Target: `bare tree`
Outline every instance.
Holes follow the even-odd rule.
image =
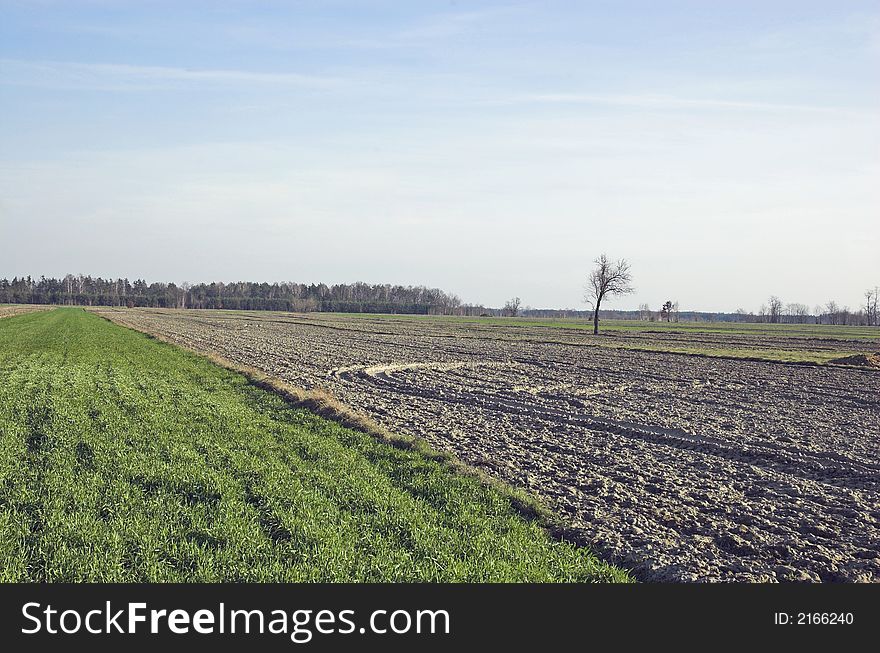
[[[180,292],[178,300],[178,307],[183,309],[187,308],[187,301],[190,290],[193,285],[186,281],[183,281],[180,286]]]
[[[73,297],[72,299],[73,291],[73,285],[75,282],[75,277],[71,274],[67,274],[64,278],[65,288],[66,286],[67,298],[64,303],[73,303]]]
[[[783,304],[781,299],[774,295],[770,297],[768,301],[769,307],[769,321],[772,323],[780,323],[783,309]]]
[[[643,321],[648,321],[651,317],[651,310],[649,304],[644,303],[639,305],[639,319]]]
[[[615,262],[610,261],[604,253],[595,262],[595,267],[590,274],[586,287],[584,301],[593,309],[594,334],[598,334],[599,312],[601,303],[606,297],[611,298],[615,296],[629,294],[634,291],[631,282],[630,264],[623,258]]]
[[[839,310],[838,306],[834,300],[829,300],[825,306],[826,313],[828,317],[829,324],[834,325],[838,324],[839,316]]]
[[[866,321],[868,326],[880,326],[880,287],[875,286],[873,290],[869,290],[865,292],[865,311]]]
[[[672,300],[667,300],[661,308],[661,317],[665,318],[667,322],[671,322],[671,316],[673,309],[673,304]]]
[[[520,297],[514,297],[506,302],[503,308],[503,312],[505,316],[515,317],[518,315],[521,302]]]
[[[803,304],[797,303],[790,303],[786,305],[786,311],[788,319],[788,322],[792,323],[803,324],[807,322],[807,318],[809,314],[809,307]]]

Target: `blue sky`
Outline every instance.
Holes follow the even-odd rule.
[[[579,307],[590,261],[602,252],[631,260],[638,293],[613,305],[624,308],[676,298],[684,308],[711,310],[756,309],[771,294],[813,306],[831,299],[856,308],[865,289],[880,283],[880,83],[880,9],[876,2],[334,2],[0,1],[0,276],[78,273],[180,281],[223,280],[366,281],[436,285],[458,293],[466,301],[498,305],[513,294],[535,307]]]

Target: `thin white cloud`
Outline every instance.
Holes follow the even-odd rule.
[[[518,7],[493,7],[478,10],[435,14],[419,24],[403,30],[395,35],[391,35],[393,41],[399,43],[422,43],[426,41],[443,40],[469,32],[482,27],[491,26],[500,19],[522,12]]]
[[[122,64],[45,61],[31,61],[16,59],[0,59],[0,84],[59,88],[79,88],[101,90],[152,90],[160,88],[171,88],[194,84],[262,84],[294,86],[313,88],[330,88],[343,84],[345,80],[335,77],[286,72],[272,72],[220,69],[203,69],[161,66],[149,66]]]
[[[681,109],[696,108],[730,110],[771,111],[832,112],[842,112],[847,110],[836,107],[748,101],[680,97],[676,96],[643,94],[635,95],[616,95],[569,93],[542,93],[521,95],[511,99],[511,103],[570,104],[600,104],[651,109]]]

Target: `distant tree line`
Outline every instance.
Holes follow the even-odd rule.
[[[764,323],[803,324],[810,323],[834,325],[880,326],[880,287],[876,287],[865,292],[865,305],[853,310],[846,306],[840,306],[835,300],[830,300],[821,306],[817,305],[811,310],[808,305],[797,303],[785,303],[777,296],[771,296],[767,302],[762,305],[757,315],[747,314],[741,310],[745,321]]]
[[[596,318],[595,306],[590,310],[564,309],[538,309],[522,306],[519,297],[513,297],[501,309],[462,303],[457,295],[434,288],[357,282],[352,284],[257,283],[253,282],[181,284],[113,279],[69,274],[60,279],[21,277],[0,280],[0,303],[211,309],[396,313],[477,316],[520,316],[538,318]],[[637,311],[603,309],[597,312],[601,319],[623,319],[661,321],[800,323],[880,326],[880,286],[864,292],[864,305],[854,310],[831,301],[811,309],[806,304],[786,303],[774,295],[755,313],[740,309],[732,313],[718,312],[680,311],[677,301],[668,300],[655,311],[647,304],[640,305]]]
[[[99,306],[251,310],[361,312],[427,314],[481,314],[485,308],[463,305],[459,297],[435,288],[357,282],[352,284],[256,283],[252,282],[180,284],[155,282],[149,284],[144,280],[113,279],[69,274],[60,279],[41,277],[37,280],[27,277],[0,280],[0,303],[45,304]]]

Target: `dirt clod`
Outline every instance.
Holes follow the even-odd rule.
[[[829,362],[834,364],[860,366],[867,367],[880,368],[880,355],[876,354],[857,354],[855,355],[835,359]]]

